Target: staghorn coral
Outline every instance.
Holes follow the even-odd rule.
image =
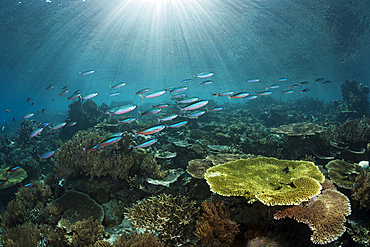
[[[318,196],[316,201],[314,200],[305,206],[295,206],[275,212],[274,219],[279,220],[288,217],[293,218],[298,222],[308,224],[310,228],[314,231],[311,237],[311,241],[316,244],[326,244],[335,241],[344,233],[346,229],[343,224],[346,220],[345,216],[351,215],[351,206],[347,197],[341,193],[335,190],[329,189],[325,190]]]
[[[239,232],[239,229],[236,223],[232,222],[230,219],[230,213],[229,209],[225,206],[223,202],[219,203],[209,202],[204,201],[202,204],[202,208],[204,212],[202,216],[196,225],[195,233],[201,241],[203,245],[222,246],[230,246],[232,243],[235,237]]]
[[[189,202],[187,197],[183,196],[177,196],[162,194],[159,195],[150,197],[137,202],[131,209],[127,209],[128,212],[124,214],[136,228],[144,228],[150,231],[161,233],[160,234],[161,239],[167,243],[176,243],[177,241],[181,241],[180,239],[184,233],[184,226],[190,224],[199,210],[194,201]]]
[[[252,159],[242,159],[211,167],[205,172],[205,177],[210,187],[211,191],[224,196],[245,196],[248,202],[252,203],[258,200],[267,205],[297,205],[304,201],[308,200],[320,193],[321,187],[319,183],[324,181],[324,176],[312,162],[304,161],[279,160],[274,158],[259,157]]]
[[[346,162],[342,160],[333,160],[326,164],[326,168],[328,169],[328,175],[332,182],[333,182],[337,185],[342,188],[348,189],[352,189],[354,186],[357,174],[361,173],[360,172],[355,165]]]
[[[363,171],[360,175],[356,178],[354,188],[352,189],[352,193],[351,198],[355,201],[355,205],[360,207],[360,209],[363,208],[367,208],[365,209],[370,210],[370,172]]]
[[[137,234],[136,233],[128,234],[124,232],[120,235],[118,239],[114,242],[113,247],[165,247],[164,242],[160,241],[159,237],[158,237],[151,233],[145,232]]]
[[[37,246],[38,243],[41,238],[40,234],[40,230],[38,229],[37,224],[35,224],[31,222],[26,222],[25,224],[16,226],[17,227],[11,228],[5,228],[3,234],[3,238],[5,241],[4,247],[24,247]]]
[[[325,129],[317,124],[305,122],[300,122],[302,123],[294,123],[287,125],[282,125],[276,128],[271,128],[271,131],[278,134],[284,134],[290,136],[301,136],[314,135],[317,133],[321,133]]]
[[[88,246],[93,244],[99,240],[103,240],[104,236],[105,236],[104,227],[100,225],[98,221],[94,221],[92,216],[88,219],[86,219],[82,221],[79,221],[71,227],[72,235],[71,240],[72,238],[72,243],[74,246],[85,247],[83,246]]]
[[[41,232],[42,242],[47,243],[47,246],[58,247],[72,247],[72,246],[67,238],[67,233],[65,228],[59,227],[52,227],[48,225],[41,225],[40,228]]]
[[[128,143],[123,143],[123,140],[111,145],[106,146],[98,150],[92,151],[85,151],[95,145],[104,139],[104,138],[108,134],[103,131],[94,129],[88,131],[80,131],[75,134],[71,140],[63,144],[56,154],[54,155],[55,159],[55,170],[60,178],[66,178],[70,176],[75,176],[79,174],[83,174],[92,178],[97,177],[110,175],[114,179],[126,177],[130,168],[135,164],[134,160],[130,153],[126,153]],[[123,134],[122,139],[126,138],[128,134]]]

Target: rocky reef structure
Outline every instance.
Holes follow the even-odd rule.
[[[358,82],[352,79],[346,80],[341,84],[341,90],[343,99],[343,103],[341,111],[349,113],[347,116],[360,118],[367,114],[369,106],[369,102],[367,98],[369,93],[369,88]]]
[[[183,196],[177,196],[162,194],[157,196],[153,196],[143,200],[136,202],[132,208],[128,208],[125,217],[127,217],[136,228],[144,228],[147,230],[159,233],[161,240],[170,245],[174,245],[176,243],[182,243],[186,242],[185,227],[194,220],[199,211],[199,208],[195,206],[195,201],[189,201],[187,197]]]
[[[290,136],[302,136],[315,135],[316,133],[320,133],[324,131],[324,128],[314,123],[304,122],[300,122],[302,123],[294,123],[287,125],[282,125],[276,128],[271,128],[271,131],[278,134],[284,134]]]
[[[361,208],[366,208],[369,212],[370,208],[370,172],[362,171],[360,175],[358,176],[357,177],[355,181],[354,188],[352,189],[352,193],[351,198],[355,201],[355,205],[360,207]]]
[[[294,219],[298,222],[308,224],[310,228],[314,231],[311,237],[311,241],[316,244],[325,244],[330,243],[338,239],[347,230],[343,224],[346,220],[345,216],[351,215],[351,207],[349,199],[343,194],[335,190],[326,189],[316,198],[304,206],[294,206],[284,210],[281,210],[275,213],[274,218],[278,220],[288,217]]]
[[[210,187],[211,191],[223,196],[244,196],[250,204],[258,200],[267,206],[280,205],[297,205],[314,197],[320,193],[321,187],[320,182],[324,182],[324,177],[315,164],[307,161],[300,161],[280,160],[273,158],[260,157],[252,159],[242,159],[230,162],[209,168],[205,174],[205,178]]]
[[[195,233],[201,241],[203,245],[209,246],[230,246],[233,242],[235,237],[239,232],[238,225],[230,220],[230,213],[229,209],[225,206],[223,202],[219,203],[209,202],[204,201],[202,204],[203,216],[197,221]]]
[[[90,131],[80,131],[75,134],[72,139],[63,144],[54,156],[55,158],[55,170],[60,178],[67,178],[71,176],[77,176],[78,174],[82,174],[91,178],[110,175],[114,179],[126,177],[130,168],[135,164],[135,160],[134,155],[140,150],[136,150],[132,153],[129,153],[128,148],[128,141],[123,141],[131,138],[129,135],[125,136],[118,142],[95,151],[86,151],[90,148],[103,140],[108,134],[102,130],[90,129]]]

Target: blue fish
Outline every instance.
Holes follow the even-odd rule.
[[[138,149],[136,148],[144,148],[149,146],[152,145],[157,142],[158,139],[154,138],[154,139],[149,140],[143,143],[136,146],[132,146],[131,144],[132,150]]]
[[[323,81],[322,84],[328,84],[332,82],[329,80],[325,80],[327,81]]]
[[[186,120],[181,120],[183,121],[179,121],[169,125],[167,125],[167,128],[176,128],[181,127],[188,123],[188,121]]]

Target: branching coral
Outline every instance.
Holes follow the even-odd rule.
[[[316,201],[314,200],[304,206],[295,206],[276,212],[274,218],[277,220],[285,218],[293,218],[297,221],[303,223],[308,224],[310,228],[314,231],[311,237],[311,241],[316,244],[326,244],[336,240],[344,233],[346,229],[343,224],[346,220],[345,216],[350,215],[351,211],[350,203],[347,197],[341,193],[335,190],[327,189],[322,192],[318,197]]]
[[[40,234],[40,230],[38,229],[37,224],[35,224],[31,222],[28,222],[22,225],[19,225],[16,227],[8,229],[5,229],[3,234],[3,238],[5,241],[5,246],[10,247],[24,247],[37,246],[38,243],[41,238]]]
[[[97,240],[101,240],[105,237],[104,227],[100,225],[98,221],[93,221],[93,217],[88,218],[90,219],[79,221],[76,224],[71,227],[71,231],[73,232],[72,239],[72,243],[74,246],[78,246],[82,247],[87,246],[94,244]]]
[[[203,245],[222,246],[229,246],[233,241],[235,237],[239,232],[238,225],[230,220],[230,213],[229,209],[225,206],[223,202],[219,203],[209,202],[209,204],[205,200],[202,204],[202,208],[204,212],[203,215],[197,223],[196,228],[195,234],[200,238]]]
[[[157,163],[157,161],[153,154],[147,154],[144,158],[140,165],[140,167],[143,171],[147,172],[150,178],[154,179],[158,179],[163,178],[166,174],[166,172],[159,169],[162,167]]]
[[[75,134],[71,140],[63,144],[55,155],[55,170],[58,174],[60,178],[66,178],[70,176],[75,176],[78,174],[83,174],[92,177],[98,176],[97,177],[109,175],[113,178],[126,178],[128,171],[134,164],[134,158],[128,153],[126,153],[128,143],[123,143],[123,139],[126,137],[125,133],[122,140],[116,143],[94,151],[86,151],[94,145],[101,142],[108,133],[94,129],[89,131],[80,131]]]
[[[137,202],[131,209],[127,209],[128,211],[125,215],[136,228],[144,228],[150,231],[157,232],[161,234],[160,236],[162,240],[171,243],[176,243],[182,236],[184,232],[184,226],[190,224],[200,209],[195,206],[195,202],[191,201],[189,202],[187,197],[183,196],[175,196],[163,194],[151,197]]]
[[[370,210],[370,172],[362,172],[356,179],[354,188],[352,189],[352,193],[351,198],[355,201],[355,205],[359,205],[361,209],[362,208],[367,208],[367,210]]]
[[[164,243],[160,241],[159,237],[158,237],[151,233],[145,232],[143,233],[138,234],[132,233],[131,235],[126,233],[123,233],[114,243],[113,247],[165,247]]]

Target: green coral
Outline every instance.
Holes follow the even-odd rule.
[[[0,172],[0,180],[9,180],[6,182],[1,187],[0,185],[0,189],[4,189],[14,185],[21,182],[26,178],[27,178],[27,173],[24,169],[20,168],[17,171],[11,172],[6,171],[11,167],[7,167],[9,168],[1,169]]]
[[[304,201],[308,200],[320,193],[321,187],[319,183],[323,182],[325,178],[314,163],[306,161],[279,160],[275,158],[258,157],[253,159],[242,159],[230,162],[209,168],[205,173],[205,177],[212,191],[224,196],[245,196],[248,202],[252,203],[258,200],[267,205],[297,205]]]
[[[360,174],[361,169],[353,164],[348,163],[342,160],[332,160],[325,166],[328,170],[328,175],[331,181],[337,185],[342,188],[348,189],[352,189],[354,187],[356,178],[358,174]]]

